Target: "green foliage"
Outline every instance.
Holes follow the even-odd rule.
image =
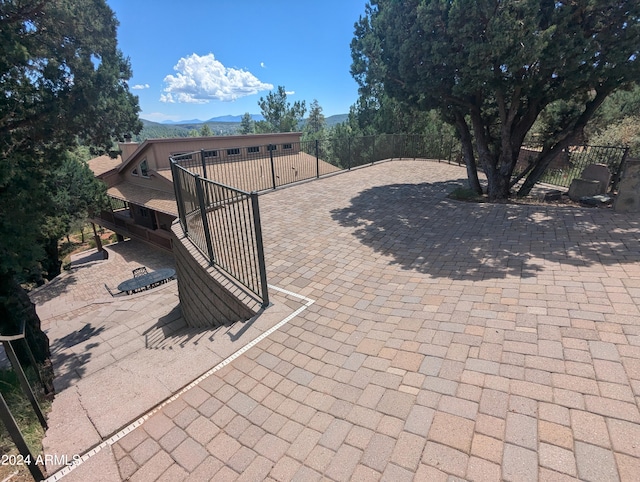
[[[596,145],[629,145],[633,144],[631,132],[634,123],[638,123],[640,119],[640,85],[630,85],[628,89],[624,88],[614,92],[606,98],[585,127],[583,140],[585,144]],[[572,99],[556,101],[544,109],[527,137],[526,144],[533,146],[542,146],[543,140],[553,135],[571,111],[575,111],[580,106]],[[616,132],[619,128],[621,132]]]
[[[46,249],[51,249],[51,241],[42,236],[43,228],[56,230],[58,226],[46,226],[46,220],[57,194],[52,189],[57,171],[67,160],[67,152],[80,143],[90,147],[95,154],[113,150],[113,140],[140,131],[138,99],[129,92],[127,81],[131,76],[130,64],[117,47],[116,32],[118,23],[105,0],[70,0],[51,2],[36,0],[9,0],[0,2],[0,76],[3,92],[0,101],[0,329],[12,331],[25,320],[31,332],[31,347],[38,362],[45,361],[49,355],[48,340],[40,328],[38,319],[27,296],[15,281],[17,275],[24,276],[38,271]]]
[[[278,86],[277,90],[269,93],[266,98],[261,97],[258,103],[265,120],[256,122],[256,131],[264,133],[275,132],[292,132],[297,130],[299,124],[305,113],[306,109],[304,101],[296,101],[292,104],[287,101],[287,95],[284,86]]]
[[[29,401],[23,393],[16,373],[11,369],[6,370],[0,370],[0,390],[32,454],[36,456],[42,452],[41,440],[44,436],[44,431]],[[51,404],[44,396],[32,366],[28,368],[25,373],[44,413],[49,412]],[[12,450],[14,443],[4,425],[0,423],[0,454],[6,454]]]
[[[117,48],[116,37],[117,22],[112,11],[104,1],[78,0],[63,2],[43,2],[35,0],[26,0],[21,2],[11,1],[0,4],[0,29],[3,48],[0,52],[0,71],[5,94],[0,101],[0,133],[3,142],[2,155],[8,156],[23,146],[27,138],[32,146],[30,151],[48,153],[66,149],[79,136],[89,144],[105,151],[111,149],[113,139],[122,136],[125,132],[139,129],[137,98],[128,91],[127,81],[131,75],[129,62]]]
[[[192,128],[188,130],[188,137],[210,137],[216,135],[208,123],[202,123],[199,128]]]
[[[161,124],[142,119],[142,129],[139,134],[133,136],[134,142],[142,142],[147,139],[172,138],[188,137],[191,131],[198,131],[202,128],[202,124]],[[208,122],[207,124],[211,129],[214,135],[218,135],[222,136],[244,134],[251,134],[255,133],[255,124],[250,115],[245,121],[245,127],[243,127],[243,122]],[[344,122],[348,117],[347,113],[338,115],[330,116],[325,119],[327,129],[339,123]],[[306,120],[302,120],[301,124],[306,125]]]
[[[606,128],[604,128],[597,133],[591,136],[589,141],[591,145],[606,146],[624,146],[630,148],[629,155],[633,157],[640,157],[640,117],[629,116],[616,123],[611,124]]]
[[[4,93],[0,100],[0,230],[0,275],[14,274],[34,266],[42,252],[37,243],[45,214],[52,201],[50,187],[55,171],[65,160],[67,151],[80,140],[102,152],[112,149],[113,139],[139,129],[137,99],[129,91],[126,82],[131,74],[129,63],[117,48],[115,35],[117,23],[111,10],[104,1],[78,0],[63,2],[43,2],[27,0],[20,2],[1,2],[0,7],[0,76]]]
[[[142,130],[136,135],[132,137],[135,142],[142,142],[147,139],[172,138],[180,138],[192,136],[201,136],[201,130],[204,124],[165,124],[157,123],[142,119]],[[211,129],[212,135],[234,135],[238,134],[238,128],[240,124],[236,122],[209,122],[205,124]]]
[[[383,99],[384,95],[426,111],[437,108],[443,118],[455,126],[461,139],[469,174],[477,177],[476,157],[487,175],[490,200],[500,199],[509,196],[509,183],[522,143],[537,119],[548,106],[545,135],[542,140],[544,149],[520,193],[524,194],[542,174],[555,154],[582,137],[585,127],[599,107],[612,92],[634,82],[640,72],[640,3],[634,0],[622,0],[613,4],[608,0],[594,0],[579,2],[532,0],[496,2],[468,2],[461,0],[379,0],[371,2],[355,28],[355,37],[352,42],[352,74],[360,86],[360,93],[367,103]]]
[[[243,116],[240,124],[239,133],[245,135],[252,134],[254,131],[254,122],[249,112],[246,112]]]
[[[200,136],[205,137],[210,137],[214,135],[214,134],[211,128],[207,123],[203,124],[200,130]]]
[[[322,112],[322,108],[316,99],[314,99],[310,106],[309,116],[306,120],[303,130],[303,140],[310,140],[325,137],[326,133],[326,122],[325,117]]]
[[[606,99],[590,121],[585,130],[586,135],[590,144],[595,145],[599,135],[605,131],[611,131],[612,127],[617,124],[626,123],[631,124],[640,120],[640,85],[634,85],[629,89],[622,89],[615,92]],[[620,139],[626,139],[629,133],[621,133]],[[624,131],[628,127],[623,127]]]
[[[188,137],[191,129],[186,129],[181,125],[167,125],[149,121],[142,119],[142,130],[131,139],[136,142],[142,142],[147,139],[170,138],[177,138]]]
[[[453,190],[448,196],[452,199],[463,201],[472,201],[476,202],[482,199],[482,196],[472,190],[468,188],[458,187]]]
[[[61,165],[46,181],[47,189],[51,197],[48,204],[41,230],[42,238],[52,245],[51,250],[47,250],[48,262],[44,264],[48,269],[47,278],[58,275],[60,266],[57,246],[57,242],[60,238],[69,234],[75,226],[83,225],[88,217],[108,206],[108,201],[106,193],[106,185],[95,177],[84,160],[88,157],[87,149],[79,149],[75,152],[67,152]]]

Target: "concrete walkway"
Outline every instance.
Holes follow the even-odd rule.
[[[74,268],[32,295],[45,331],[50,339],[54,369],[56,394],[48,420],[49,428],[43,443],[45,453],[57,456],[47,466],[50,474],[66,462],[96,446],[169,398],[245,344],[269,329],[288,314],[301,303],[299,299],[288,300],[286,295],[274,292],[274,302],[268,311],[247,322],[210,330],[190,329],[181,318],[176,281],[132,296],[111,297],[104,286],[105,279],[113,288],[121,281],[131,277],[132,268],[143,266],[153,270],[172,266],[172,256],[132,240],[107,247],[109,255],[107,261],[91,252],[71,262]],[[112,471],[119,480],[114,462]]]
[[[82,453],[100,441],[107,441],[63,480],[414,480],[636,480],[640,469],[640,245],[640,223],[637,216],[616,214],[609,210],[454,202],[444,197],[465,176],[462,168],[429,162],[393,161],[260,196],[270,283],[291,293],[278,292],[281,325],[272,321],[244,338],[226,337],[229,355],[260,334],[269,335],[146,416],[136,398],[165,385],[160,397],[178,390],[170,382],[143,377],[145,363],[157,364],[153,350],[143,346],[91,373],[54,361],[64,387],[59,400],[87,381],[86,390],[65,413],[56,399],[48,453]],[[92,320],[74,356],[78,357],[117,337],[108,333],[144,332],[146,324],[177,321],[175,284],[160,289],[149,312],[150,295],[108,303],[109,307],[87,301],[77,316],[58,308],[46,322],[53,342],[78,333]],[[202,361],[195,345],[185,344],[166,369],[179,359],[204,373],[227,355]],[[85,430],[94,437],[58,452],[63,440],[84,439],[84,425],[57,438],[53,435],[94,409]],[[136,395],[111,406],[114,412],[127,414],[116,422],[99,405],[109,401],[110,387]],[[118,266],[113,257],[95,269],[106,273]],[[102,332],[94,320],[107,319]],[[95,378],[115,366],[109,377]],[[124,304],[107,315],[115,302]]]

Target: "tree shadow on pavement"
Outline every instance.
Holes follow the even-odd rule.
[[[97,347],[103,342],[98,336],[106,330],[104,326],[95,327],[90,323],[86,323],[81,329],[72,332],[57,340],[53,340],[51,344],[52,362],[55,368],[56,374],[54,381],[54,385],[58,393],[83,378],[86,369],[86,365],[95,355],[92,349]],[[82,349],[72,349],[78,345],[82,345]]]
[[[390,256],[393,264],[433,276],[467,280],[498,279],[512,276],[524,278],[535,277],[548,262],[557,263],[571,268],[601,264],[634,263],[640,261],[640,251],[637,240],[640,234],[640,221],[627,215],[619,215],[608,209],[585,208],[547,205],[531,205],[500,203],[477,203],[454,201],[446,197],[460,182],[409,184],[395,184],[370,188],[353,197],[349,206],[331,212],[332,218],[343,226],[353,228],[353,234],[364,244],[382,256]]]

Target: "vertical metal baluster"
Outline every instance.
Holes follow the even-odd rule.
[[[44,430],[48,428],[45,417],[33,392],[24,372],[10,341],[8,340],[3,340],[2,342],[6,353],[17,376],[23,392],[28,399],[34,410]]]
[[[211,237],[207,215],[202,184],[201,186],[202,181],[200,176],[196,174],[195,179],[196,190],[200,208],[200,212],[203,225],[203,228],[207,249],[209,256],[209,260],[210,264],[213,264],[215,258],[212,244]]]
[[[269,305],[268,282],[267,284],[266,266],[264,252],[264,247],[262,234],[260,213],[257,193],[253,192],[251,195],[251,199],[253,214],[255,234],[257,245],[258,260],[260,276],[260,282],[262,290],[262,299],[263,303],[262,306],[265,307]]]
[[[36,481],[44,480],[44,476],[40,468],[36,463],[36,460],[31,453],[19,428],[6,403],[4,398],[0,393],[0,417],[10,435],[18,450],[25,460],[29,460],[30,463],[27,464],[29,470],[31,474]]]

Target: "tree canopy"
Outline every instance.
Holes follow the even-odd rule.
[[[254,133],[254,122],[249,112],[246,112],[242,117],[239,129],[239,133],[245,135]]]
[[[292,104],[287,101],[287,94],[284,86],[278,86],[277,90],[269,93],[265,98],[261,97],[258,103],[265,121],[256,122],[256,129],[262,132],[291,132],[297,130],[300,122],[304,116],[306,110],[305,101],[296,101]]]
[[[41,228],[42,241],[46,254],[46,258],[40,261],[45,276],[48,280],[60,274],[61,262],[59,258],[58,240],[62,237],[69,235],[73,228],[86,224],[87,218],[107,207],[108,203],[105,184],[96,178],[86,162],[90,155],[87,148],[79,148],[75,151],[64,153],[62,164],[45,179],[46,190],[50,193],[49,200]]]
[[[640,72],[640,3],[635,0],[582,0],[578,1],[530,0],[485,0],[472,2],[460,0],[376,0],[366,7],[365,15],[356,23],[352,49],[352,74],[360,86],[361,97],[370,98],[385,94],[422,110],[437,109],[456,129],[461,140],[471,186],[476,191],[481,188],[477,180],[477,162],[487,175],[489,198],[495,200],[508,197],[510,182],[523,141],[540,115],[548,109],[560,110],[549,118],[558,120],[545,134],[543,149],[519,193],[526,195],[557,153],[581,138],[586,125],[598,108],[611,93],[634,82]]]
[[[63,161],[67,151],[80,142],[104,152],[112,149],[114,139],[140,129],[137,98],[130,93],[126,82],[131,75],[129,63],[117,48],[116,37],[117,20],[105,1],[79,0],[65,2],[3,1],[0,6],[0,74],[4,94],[0,100],[0,274],[16,273],[37,261],[38,246],[34,241],[39,234],[42,214],[50,203],[50,192],[42,186]]]
[[[310,141],[322,138],[327,136],[327,122],[322,112],[322,108],[316,98],[313,101],[309,107],[309,117],[304,122],[304,126],[302,130],[302,141]]]
[[[103,0],[72,0],[58,1],[24,0],[8,0],[0,2],[0,76],[3,94],[0,98],[0,311],[1,327],[18,326],[20,311],[29,300],[18,291],[16,277],[38,268],[38,263],[43,259],[42,230],[48,208],[54,204],[54,195],[48,187],[69,151],[79,144],[90,146],[94,153],[112,151],[114,139],[123,138],[125,133],[137,133],[141,128],[137,98],[130,93],[127,82],[131,75],[130,64],[117,47],[116,32],[118,24],[113,12]],[[34,350],[40,360],[48,351],[42,334]]]

